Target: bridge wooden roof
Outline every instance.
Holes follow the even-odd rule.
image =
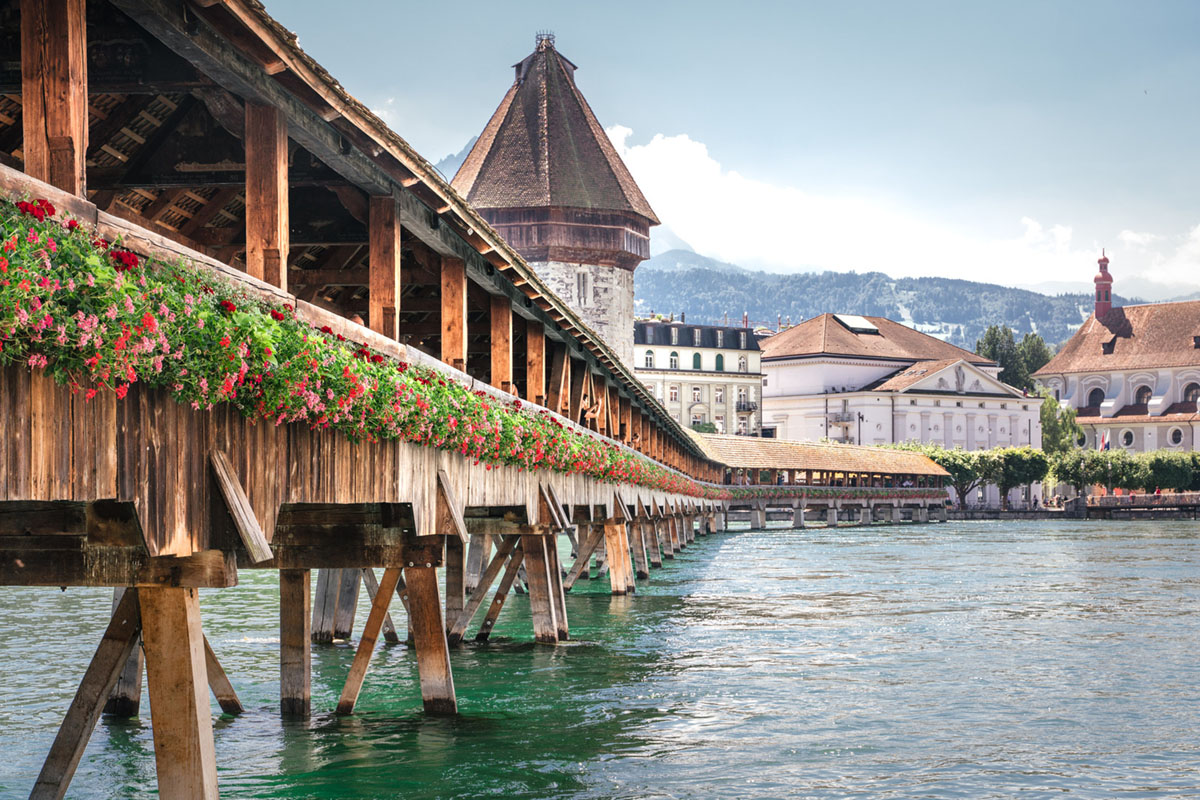
[[[367,220],[369,197],[394,196],[404,230],[402,295],[398,312],[401,341],[428,354],[438,354],[438,257],[462,258],[470,280],[468,323],[485,320],[489,294],[509,297],[517,316],[536,321],[649,416],[683,451],[699,456],[700,450],[608,345],[577,316],[424,158],[338,83],[257,0],[93,0],[87,4],[88,103],[87,196],[97,207],[237,268],[243,265],[245,242],[245,102],[277,107],[286,119],[289,140],[290,248],[287,273],[289,289],[300,299],[349,315],[366,312],[369,282]],[[0,67],[0,164],[23,168],[20,64],[13,58]],[[467,371],[487,362],[487,323],[470,325]],[[19,43],[19,4],[0,2],[0,41]]]
[[[918,452],[876,447],[817,442],[804,442],[723,434],[706,434],[688,431],[705,451],[709,458],[734,468],[776,470],[810,470],[828,472],[949,476],[948,472],[924,455]]]

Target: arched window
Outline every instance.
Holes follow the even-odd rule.
[[[716,371],[724,371],[724,358],[723,354],[717,354],[715,363],[715,367]]]
[[[692,361],[692,368],[695,370],[701,370],[701,357],[700,353],[694,353]]]
[[[1184,387],[1183,394],[1183,402],[1195,403],[1200,402],[1200,383],[1193,382]]]
[[[673,370],[679,369],[679,357],[678,352],[672,351],[669,356],[669,368]]]
[[[645,368],[654,368],[654,354],[652,350],[648,350],[645,352],[644,363]]]
[[[1121,444],[1125,447],[1132,447],[1134,443],[1134,433],[1130,430],[1124,430],[1121,435]]]
[[[748,371],[747,366],[747,360],[745,356],[740,356],[738,360],[738,371],[742,373],[746,373]]]
[[[1172,428],[1169,433],[1168,440],[1171,445],[1178,446],[1182,444],[1183,438],[1183,431],[1179,428]]]
[[[1088,408],[1099,408],[1103,402],[1105,398],[1104,390],[1097,388],[1090,391],[1088,395]]]
[[[1136,389],[1135,394],[1134,401],[1136,405],[1148,405],[1153,395],[1152,389],[1148,386],[1143,385]]]

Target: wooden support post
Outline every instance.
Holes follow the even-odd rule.
[[[448,644],[452,646],[459,644],[472,618],[482,605],[488,591],[508,560],[519,540],[519,536],[514,535],[502,538],[495,554],[479,579],[477,586],[465,608],[456,618],[449,618]]]
[[[508,594],[511,589],[524,560],[524,554],[522,542],[518,539],[506,569],[487,613],[475,638],[476,642],[486,642],[492,631]]]
[[[553,601],[546,545],[547,537],[539,534],[524,534],[522,538],[522,544],[525,555],[525,563],[535,638],[537,642],[554,643],[558,642],[558,626],[556,618],[556,607]]]
[[[312,598],[312,611],[311,634],[313,643],[331,643],[334,637],[334,618],[336,613],[338,596],[340,589],[340,570],[327,568],[318,570],[316,590]]]
[[[383,579],[379,586],[379,591],[373,593],[371,609],[350,670],[337,707],[337,714],[344,715],[352,713],[362,686],[378,636],[388,615],[388,606],[400,578],[401,568],[385,568]]]
[[[87,84],[85,0],[20,0],[21,107],[22,145],[25,173],[80,197],[85,195],[85,157],[88,147],[88,88]]]
[[[311,660],[310,597],[310,570],[280,570],[280,671],[281,713],[287,717],[307,719],[311,712],[311,688],[310,665]]]
[[[228,677],[205,635],[203,642],[207,678],[209,686],[223,712],[232,715],[238,715],[243,713],[244,709]]]
[[[380,588],[373,568],[364,568],[362,572],[363,582],[367,589],[370,603],[374,604]],[[401,642],[389,613],[385,613],[382,625],[382,631],[385,641],[390,644],[395,644]]]
[[[405,567],[404,576],[408,590],[409,610],[425,712],[429,714],[457,714],[457,706],[446,635],[439,596],[436,567]]]
[[[662,518],[659,528],[664,556],[668,559],[674,559],[675,555],[674,538],[673,530],[674,526],[674,520],[673,516],[667,515]]]
[[[349,640],[352,636],[361,579],[361,571],[357,569],[340,569],[338,579],[338,588],[336,600],[336,609],[334,614],[333,639]]]
[[[546,340],[545,329],[542,323],[531,320],[526,320],[526,398],[538,405],[546,406],[546,365],[545,358]]]
[[[612,594],[617,595],[627,594],[628,588],[628,580],[625,574],[625,559],[622,555],[623,550],[627,555],[628,547],[623,534],[624,524],[613,520],[607,520],[604,525],[605,550],[608,558],[610,573],[610,582]]]
[[[545,537],[547,556],[547,567],[550,579],[549,587],[554,611],[558,640],[566,642],[569,638],[569,628],[566,609],[562,570],[558,549],[558,540],[556,534]]]
[[[604,536],[604,530],[602,526],[583,524],[586,534],[580,539],[580,548],[577,553],[576,559],[566,578],[563,583],[564,591],[569,591],[577,580],[587,574],[590,560]]]
[[[636,568],[636,577],[640,579],[649,579],[649,571],[648,556],[645,543],[644,529],[646,524],[644,519],[639,517],[629,523],[631,544],[633,548],[634,560]]]
[[[248,101],[245,106],[246,208],[246,272],[286,291],[289,233],[287,122],[283,114],[273,106]]]
[[[502,390],[512,391],[513,360],[512,355],[512,302],[504,295],[491,295],[490,301],[491,385]]]
[[[441,360],[460,371],[465,371],[467,352],[466,327],[466,300],[467,294],[465,262],[458,258],[443,257],[441,263]]]
[[[103,709],[104,714],[120,718],[131,718],[139,715],[144,662],[139,633],[136,643],[113,688]],[[126,589],[118,587],[114,589],[113,610],[115,615]]]
[[[480,579],[490,560],[492,547],[492,536],[488,534],[471,534],[469,542],[465,572],[464,587],[466,593],[473,594],[477,589]],[[454,619],[448,613],[448,620]]]
[[[642,526],[642,536],[648,551],[649,562],[651,567],[656,568],[662,568],[662,554],[657,529],[659,523],[652,517],[644,520]]]
[[[445,539],[445,584],[446,588],[445,609],[445,619],[448,626],[459,617],[465,605],[465,568],[464,545],[458,537],[453,535],[448,535]]]
[[[111,689],[137,646],[141,626],[138,591],[127,591],[120,599],[98,648],[88,667],[51,748],[30,796],[31,800],[57,800],[64,796]]]
[[[368,323],[371,329],[393,339],[398,338],[398,316],[400,309],[401,275],[401,228],[399,203],[391,196],[372,196],[369,202],[368,238],[369,242],[368,266],[369,270]]]
[[[215,800],[218,796],[213,731],[209,707],[207,675],[197,589],[144,588],[139,590],[159,796],[167,800]]]
[[[634,420],[632,412],[632,404],[629,398],[623,397],[619,397],[619,407],[620,427],[619,434],[620,438],[626,445],[630,445],[635,432],[634,427]]]

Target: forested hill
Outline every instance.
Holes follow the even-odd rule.
[[[1002,323],[1014,329],[1018,338],[1029,331],[1038,333],[1052,347],[1066,340],[1093,309],[1091,294],[1042,295],[1037,292],[963,280],[939,278],[892,278],[882,273],[817,273],[781,274],[750,271],[687,251],[671,250],[644,262],[635,273],[637,313],[685,314],[690,323],[719,323],[727,312],[731,324],[736,324],[747,311],[753,324],[774,326],[778,315],[795,323],[826,312],[881,316],[899,321],[971,350],[989,325]],[[1113,295],[1114,304],[1129,304],[1131,300]]]

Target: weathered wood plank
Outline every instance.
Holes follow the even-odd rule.
[[[120,673],[104,707],[104,714],[120,718],[136,717],[139,713],[142,690],[142,680],[144,669],[144,659],[140,644],[140,632],[138,633],[135,645]],[[127,589],[119,587],[113,591],[113,612],[116,612]]]
[[[22,0],[20,7],[23,149],[24,168],[30,175],[79,196],[85,193],[85,157],[88,145],[88,119],[85,0]]]
[[[404,576],[408,588],[409,610],[425,712],[429,714],[457,714],[457,705],[438,588],[436,569],[423,567],[405,567]]]
[[[490,384],[500,389],[511,393],[514,388],[512,382],[513,362],[512,353],[513,323],[512,305],[508,297],[501,295],[491,295],[490,300],[490,340],[491,362]]]
[[[393,339],[398,338],[398,319],[401,285],[401,229],[399,207],[395,199],[389,195],[371,197],[369,201],[369,296],[368,323],[371,329]]]
[[[229,678],[220,663],[206,636],[203,636],[203,644],[207,678],[209,686],[223,712],[232,715],[238,715],[243,713],[244,709]]]
[[[558,626],[556,616],[556,607],[553,601],[546,548],[546,535],[522,535],[522,544],[525,554],[525,563],[535,641],[555,644],[558,640]]]
[[[246,118],[245,145],[246,169],[246,271],[252,276],[285,290],[287,286],[287,265],[289,244],[288,169],[288,134],[286,117],[275,106],[248,101],[245,106]]]
[[[368,593],[370,602],[374,605],[379,589],[379,583],[373,568],[364,568],[362,571],[363,581]],[[399,643],[400,639],[397,633],[389,612],[385,613],[382,627],[382,631],[385,641],[391,644]]]
[[[461,259],[445,257],[441,259],[441,360],[458,370],[465,371],[467,353],[466,332],[466,271],[465,264]]]
[[[280,671],[281,712],[284,716],[307,719],[311,712],[311,635],[309,607],[311,601],[310,574],[309,570],[280,570]]]
[[[387,610],[401,575],[401,568],[385,568],[383,578],[379,585],[379,591],[372,593],[372,606],[350,670],[337,707],[337,713],[343,715],[353,713],[379,633],[388,615]]]
[[[257,564],[269,561],[274,557],[272,552],[246,493],[233,470],[228,458],[222,450],[213,450],[210,454],[211,468],[221,497],[252,563]]]

